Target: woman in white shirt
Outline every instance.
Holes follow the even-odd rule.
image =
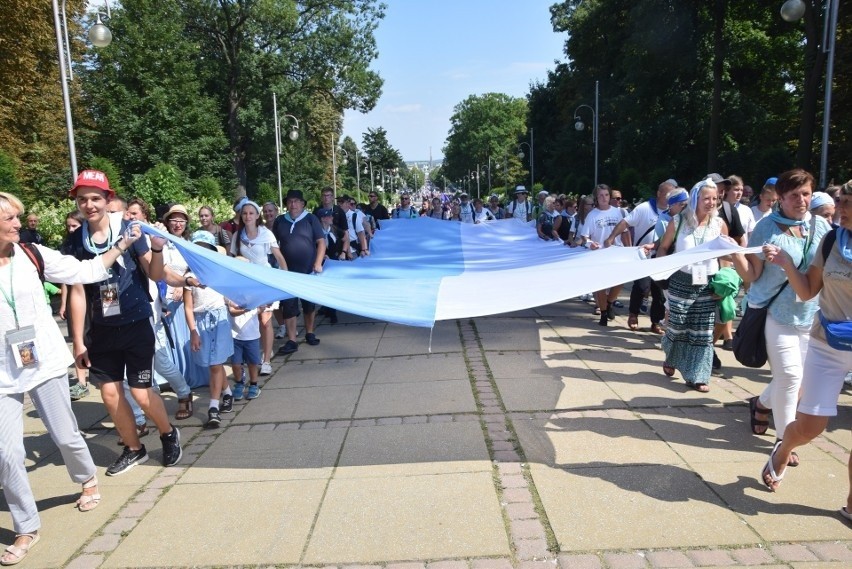
[[[18,564],[39,540],[40,519],[25,467],[26,454],[23,437],[23,417],[24,395],[29,395],[50,435],[60,451],[71,479],[82,486],[82,493],[75,506],[81,511],[90,511],[100,504],[95,465],[72,412],[68,391],[68,368],[74,360],[46,302],[39,272],[42,267],[45,280],[67,284],[90,283],[107,280],[107,271],[125,250],[142,235],[136,225],[104,254],[88,261],[82,261],[42,246],[34,246],[38,254],[32,258],[19,245],[20,216],[24,211],[23,204],[13,195],[0,191],[0,316],[6,348],[0,353],[0,481],[13,522],[15,539],[0,558],[2,565]]]
[[[287,271],[287,265],[274,234],[263,223],[261,216],[262,210],[258,204],[249,200],[245,200],[240,207],[238,228],[233,237],[231,244],[231,255],[244,257],[252,263],[270,268],[269,255],[273,256],[277,263],[279,269]],[[258,316],[260,321],[262,361],[260,375],[271,375],[271,361],[274,338],[274,332],[272,324],[273,311],[277,308],[277,302],[270,305],[258,307]]]
[[[709,392],[709,381],[712,371],[713,349],[713,334],[717,301],[710,286],[711,278],[719,269],[718,259],[711,260],[682,267],[670,276],[668,289],[669,315],[662,344],[666,357],[663,369],[666,375],[673,376],[676,369],[680,371],[688,386],[700,392]],[[720,217],[716,206],[717,192],[716,184],[708,178],[696,184],[692,189],[687,207],[668,224],[657,252],[657,258],[665,256],[674,243],[676,251],[684,251],[710,241],[721,235],[727,235],[727,227]]]

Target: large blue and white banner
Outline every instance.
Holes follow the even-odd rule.
[[[249,264],[203,248],[166,234],[153,227],[145,226],[143,231],[167,238],[175,244],[201,282],[241,305],[251,307],[294,296],[345,312],[404,325],[431,327],[436,321],[505,313],[549,304],[651,275],[666,276],[683,266],[736,252],[756,252],[760,249],[743,249],[722,238],[692,249],[659,259],[645,259],[639,248],[612,247],[596,251],[566,247],[560,242],[541,241],[532,227],[513,220],[476,224],[466,224],[423,218],[409,220],[385,220],[370,245],[371,256],[350,262],[327,260],[321,274],[304,275]]]

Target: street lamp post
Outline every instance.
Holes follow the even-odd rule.
[[[834,59],[837,30],[837,22],[840,0],[826,0],[823,30],[823,36],[821,48],[823,53],[827,53],[822,138],[821,145],[819,188],[825,188],[827,184],[828,143],[829,135]],[[804,0],[786,0],[780,9],[781,17],[788,22],[795,22],[802,18],[806,10]]]
[[[75,142],[69,92],[68,81],[73,80],[73,75],[66,11],[66,0],[62,0],[61,19],[58,0],[52,0],[55,33],[56,37],[61,86],[66,124],[72,180],[76,180],[78,172]],[[89,41],[97,47],[106,47],[111,43],[112,35],[109,29],[101,22],[101,13],[98,11],[96,24],[91,27],[88,34]],[[109,2],[105,0],[106,16],[110,17]]]
[[[343,166],[347,165],[349,157],[348,153],[345,148],[339,146],[339,150],[344,153],[344,157],[341,162]],[[335,170],[334,175],[336,176],[337,172],[336,167]]]
[[[277,109],[277,103],[276,94],[273,92],[274,131],[275,130],[277,179],[279,198],[279,206],[283,211],[283,196],[281,180],[280,158],[281,148],[280,134],[281,126]],[[288,135],[291,141],[296,141],[299,136],[299,121],[295,116],[285,113],[284,118],[291,119],[295,122]]]
[[[527,146],[530,154],[529,165],[530,163],[530,172],[531,178],[529,191],[533,193],[534,187],[534,135],[532,127],[530,130],[530,142],[521,142],[518,146],[518,159],[524,159],[525,155],[522,149],[523,146]]]
[[[368,172],[368,167],[369,165],[369,169],[371,188],[371,193],[375,193],[375,188],[373,172],[372,166],[372,162],[368,159],[367,163],[364,168],[364,172],[365,176]]]
[[[574,117],[576,130],[581,131],[585,129],[585,125],[579,116],[580,109],[585,108],[591,111],[592,115],[592,129],[594,148],[594,186],[596,187],[598,183],[598,152],[599,148],[598,143],[598,124],[599,86],[599,81],[595,82],[595,107],[593,108],[588,105],[584,104],[579,105],[575,110]]]

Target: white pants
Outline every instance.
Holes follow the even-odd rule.
[[[29,482],[25,465],[26,454],[23,436],[23,409],[24,393],[18,394],[0,395],[0,482],[12,516],[15,534],[28,533],[39,530],[41,525],[36,503]],[[60,451],[72,481],[79,484],[86,482],[95,475],[96,469],[87,445],[80,432],[73,412],[68,394],[68,375],[64,374],[40,384],[29,392],[31,398],[52,439]]]
[[[760,404],[772,411],[777,439],[783,439],[785,429],[795,418],[799,392],[803,375],[803,363],[808,349],[810,325],[799,327],[781,324],[767,313],[765,329],[765,338],[772,379],[760,396]]]
[[[847,373],[852,367],[852,351],[835,350],[822,340],[815,338],[810,343],[804,366],[804,376],[802,386],[802,397],[798,410],[805,414],[817,416],[837,416],[837,402]]]

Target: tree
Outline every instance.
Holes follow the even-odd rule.
[[[229,172],[228,147],[215,98],[203,92],[203,85],[196,66],[199,55],[198,45],[186,37],[180,6],[177,0],[135,0],[113,10],[109,24],[116,38],[108,47],[92,53],[92,64],[86,67],[83,74],[90,111],[97,125],[90,144],[92,153],[110,158],[127,177],[125,181],[163,162],[172,164],[193,180],[208,176],[226,180]]]
[[[477,165],[487,165],[490,157],[496,173],[501,170],[507,173],[505,183],[506,187],[522,179],[518,155],[518,142],[526,134],[527,101],[500,93],[488,93],[480,96],[472,95],[456,106],[450,120],[451,126],[444,152],[443,172],[449,179],[458,179],[477,169]]]
[[[59,196],[66,190],[71,181],[63,105],[59,81],[58,58],[53,14],[50,3],[39,0],[4,0],[0,5],[0,148],[21,165],[25,157],[38,156],[39,163],[34,169],[18,168],[22,187]],[[80,29],[78,21],[86,4],[85,0],[68,0],[66,5],[69,23],[69,36],[72,42],[72,54],[77,58],[83,43],[77,39]],[[77,83],[70,81],[72,110],[80,111]],[[45,180],[51,180],[49,185],[44,184]]]
[[[293,0],[179,0],[188,19],[188,31],[201,48],[200,61],[208,75],[208,84],[211,91],[219,94],[221,108],[225,109],[225,122],[230,154],[237,180],[237,194],[245,194],[252,148],[256,140],[256,125],[268,121],[269,114],[263,115],[264,106],[273,91],[278,93],[285,108],[292,109],[291,100],[302,102],[319,93],[340,116],[346,108],[368,111],[373,107],[380,93],[381,78],[367,67],[377,55],[373,31],[384,14],[384,5],[372,0],[310,0],[297,2]]]

